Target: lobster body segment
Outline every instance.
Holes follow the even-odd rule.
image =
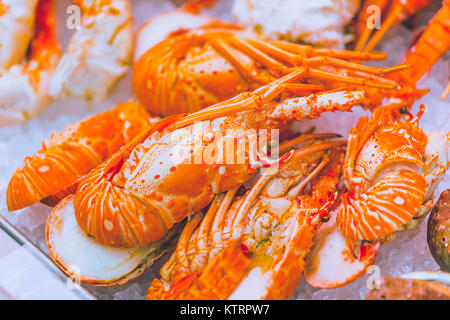
[[[242,163],[213,162],[209,163],[203,157],[213,144],[226,145],[226,139],[234,146],[236,138],[226,131],[231,122],[239,121],[233,116],[199,123],[208,131],[200,130],[193,125],[167,133],[156,139],[150,136],[133,148],[123,162],[123,155],[117,155],[109,160],[104,169],[94,170],[83,179],[75,195],[75,206],[77,219],[83,229],[102,243],[114,246],[126,246],[143,245],[161,238],[169,229],[192,213],[200,210],[210,203],[214,195],[239,185],[250,178],[256,172],[249,163],[249,154],[244,154]],[[126,205],[118,211],[124,214],[122,223],[118,220],[120,216],[110,209],[107,199],[116,203],[122,202]],[[210,137],[223,137],[223,141],[214,140],[204,141],[209,129]],[[108,188],[98,185],[101,180],[108,184]],[[240,120],[240,127],[249,127],[244,121]],[[92,218],[97,214],[101,215],[101,220]],[[118,191],[112,193],[106,191],[111,188]],[[130,220],[133,215],[136,223]],[[126,209],[127,205],[134,210]]]
[[[53,0],[21,1],[8,1],[0,3],[0,25],[3,30],[0,40],[0,64],[1,68],[0,75],[0,127],[12,125],[26,121],[40,113],[52,101],[48,92],[50,81],[61,55],[61,50],[57,40],[55,20],[55,5]]]

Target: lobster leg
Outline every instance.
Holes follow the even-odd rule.
[[[367,52],[372,50],[383,36],[396,21],[398,21],[398,16],[399,14],[402,10],[402,5],[398,3],[395,3],[392,9],[388,14],[381,26],[375,33],[364,48],[363,51]]]
[[[226,193],[215,215],[210,231],[210,249],[209,253],[208,262],[210,262],[220,251],[223,247],[223,243],[222,239],[223,229],[225,219],[238,188],[234,188]]]
[[[347,83],[357,84],[361,84],[361,79],[344,75],[339,75],[321,70],[312,68],[314,65],[323,66],[329,65],[335,67],[346,68],[363,72],[382,74],[388,71],[392,72],[400,69],[404,67],[391,68],[386,70],[378,68],[368,67],[331,57],[322,57],[318,56],[307,60],[304,56],[294,54],[276,47],[268,42],[261,40],[244,40],[234,36],[224,39],[219,39],[213,42],[213,44],[218,52],[225,56],[248,81],[255,81],[258,83],[268,83],[276,78],[264,75],[260,75],[255,67],[248,66],[244,61],[240,60],[233,51],[233,47],[244,53],[264,66],[276,77],[289,73],[293,69],[277,60],[285,61],[294,67],[303,66],[307,69],[306,77],[318,78],[325,80],[335,80]],[[382,84],[374,81],[366,81],[363,85],[384,88],[396,88],[394,81],[385,80]],[[276,59],[272,58],[271,55],[275,57]]]
[[[266,84],[275,80],[275,77],[268,75],[261,75],[259,74],[238,57],[231,47],[221,39],[211,42],[215,49],[227,59],[242,75],[246,80],[250,83],[254,82],[260,84]]]
[[[197,121],[202,121],[224,116],[240,112],[256,110],[263,112],[270,119],[283,121],[297,119],[318,117],[321,113],[329,111],[349,111],[353,106],[364,102],[365,96],[365,92],[361,90],[351,91],[345,90],[333,92],[328,92],[316,94],[312,94],[306,97],[287,99],[281,103],[273,105],[268,104],[282,92],[289,91],[289,87],[282,84],[272,84],[259,88],[254,94],[241,94],[238,100],[235,99],[210,107],[189,115],[176,122],[171,129],[181,128],[191,124]],[[264,92],[261,94],[256,94],[260,92]],[[363,84],[359,81],[358,84]]]
[[[198,271],[204,268],[208,261],[208,254],[209,256],[208,248],[209,234],[215,215],[217,212],[221,203],[220,196],[216,196],[210,206],[198,229],[198,232],[195,239],[196,239],[194,248],[197,253],[194,257],[192,261],[192,271]]]
[[[380,27],[373,35],[367,44],[366,43],[370,35],[372,30],[366,27],[363,32],[356,45],[355,50],[367,52],[371,51],[385,34],[391,27],[415,13],[431,2],[430,0],[409,1],[405,3],[395,0],[390,3],[391,4],[387,7],[387,11]],[[368,6],[372,4],[373,1],[369,1],[363,6],[363,10],[367,10],[361,12],[361,16],[368,18],[366,15]],[[386,1],[376,1],[376,5],[382,10],[386,8]],[[361,25],[364,22],[360,22]]]
[[[202,214],[195,214],[190,219],[183,230],[178,242],[176,250],[177,271],[182,274],[187,274],[192,272],[190,266],[187,255],[186,250],[192,235],[194,231],[201,222],[202,220]]]
[[[353,70],[362,72],[366,72],[366,77],[370,74],[377,74],[382,75],[402,69],[406,67],[401,65],[388,68],[379,68],[367,66],[334,57],[332,54],[327,55],[326,51],[316,56],[310,52],[311,57],[306,57],[283,50],[273,45],[269,42],[255,39],[247,39],[247,46],[252,45],[256,48],[272,56],[293,66],[299,66],[306,65],[312,67],[330,66],[349,70]],[[277,70],[281,73],[286,71],[282,64]],[[267,68],[271,70],[270,65]],[[239,40],[240,42],[244,42],[243,40]],[[251,54],[251,51],[246,53]]]
[[[370,17],[369,14],[369,10],[371,6],[377,6],[382,13],[388,4],[389,4],[390,0],[365,0],[363,5],[358,16],[355,27],[355,36],[357,40],[355,47],[355,51],[361,51],[372,33],[373,30],[366,25]]]

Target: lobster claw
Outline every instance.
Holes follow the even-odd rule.
[[[368,245],[360,245],[345,237],[341,232],[336,223],[336,215],[332,214],[330,220],[319,228],[314,238],[314,244],[307,258],[305,269],[305,278],[310,285],[317,288],[329,289],[343,286],[364,274],[373,261],[378,252],[379,242]]]

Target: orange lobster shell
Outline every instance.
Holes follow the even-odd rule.
[[[427,73],[431,68],[450,48],[450,0],[445,0],[441,9],[434,15],[421,35],[413,45],[407,54],[404,63],[415,67],[403,71],[399,76],[403,82],[414,83]]]
[[[372,72],[368,67],[337,63],[335,58],[362,60],[378,60],[386,58],[384,53],[362,53],[343,50],[315,49],[310,46],[296,44],[280,41],[269,41],[262,37],[242,30],[236,25],[215,20],[201,27],[185,30],[178,30],[140,56],[134,66],[132,84],[138,100],[153,113],[161,115],[196,111],[229,98],[246,91],[253,90],[291,72],[296,66],[319,67],[322,71],[349,67],[360,72],[348,73],[350,75],[357,74],[361,83],[364,72]],[[392,83],[384,81],[385,87],[395,88]],[[386,69],[376,74],[380,75],[393,71]],[[321,80],[333,80],[327,76]],[[370,79],[383,80],[375,76]],[[326,69],[327,64],[333,69]],[[345,79],[334,79],[341,82]],[[310,83],[305,78],[304,83]]]
[[[240,92],[249,91],[253,89],[252,87],[227,60],[211,47],[210,43],[212,39],[222,36],[222,33],[239,31],[239,27],[220,22],[213,22],[209,28],[213,31],[216,27],[216,32],[193,32],[185,32],[181,31],[170,36],[164,41],[149,50],[139,58],[134,67],[132,83],[134,91],[140,102],[144,105],[153,113],[163,115],[196,111],[213,104],[228,99]]]
[[[190,136],[194,137],[202,132],[194,132],[194,126],[181,128],[176,135],[169,133],[154,142],[150,133],[161,131],[173,120],[169,117],[154,125],[154,127],[141,135],[141,140],[127,146],[102,165],[85,176],[80,183],[75,194],[74,203],[77,220],[82,229],[101,243],[112,246],[132,247],[138,245],[143,245],[159,239],[176,223],[184,219],[188,213],[200,210],[211,201],[215,193],[224,191],[250,178],[255,172],[248,163],[240,164],[215,165],[188,163],[175,164],[171,157],[178,140]],[[225,133],[228,123],[222,119],[218,121],[208,121],[208,128],[217,127]],[[136,167],[140,165],[130,178],[126,174]],[[227,118],[228,122],[237,120]],[[204,152],[203,148],[195,152]],[[224,167],[224,173],[219,169]],[[193,150],[193,145],[189,147]]]
[[[342,232],[345,236],[355,240],[378,240],[396,231],[416,215],[425,198],[427,185],[423,173],[425,149],[427,142],[427,137],[417,124],[424,109],[423,104],[421,110],[417,116],[409,121],[398,122],[393,119],[389,106],[376,109],[370,120],[366,117],[360,119],[356,127],[350,131],[349,145],[347,151],[344,175],[349,192],[342,195],[337,218],[338,223]]]

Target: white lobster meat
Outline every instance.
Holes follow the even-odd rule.
[[[25,58],[26,51],[34,33],[34,23],[36,6],[39,0],[2,0],[0,3],[0,27],[2,31],[0,34],[0,67],[6,69],[10,67],[11,65],[19,63]]]
[[[118,79],[125,74],[131,62],[133,39],[131,6],[128,0],[114,0],[110,1],[94,0],[77,0],[83,14],[81,24],[73,36],[66,51],[56,69],[50,85],[50,93],[54,98],[74,97],[101,102],[107,96]]]
[[[50,100],[48,93],[48,88],[51,76],[60,56],[60,49],[57,43],[54,27],[54,8],[51,0],[6,0],[0,2],[0,50],[0,127],[16,124],[27,120],[36,115],[49,104]]]
[[[46,227],[46,239],[50,255],[57,264],[67,275],[84,283],[107,286],[112,285],[123,284],[138,276],[151,264],[174,246],[180,226],[173,229],[163,239],[151,243],[145,246],[139,246],[132,248],[116,248],[103,245],[90,238],[78,225],[75,217],[72,196],[69,196],[59,203],[50,213]]]

